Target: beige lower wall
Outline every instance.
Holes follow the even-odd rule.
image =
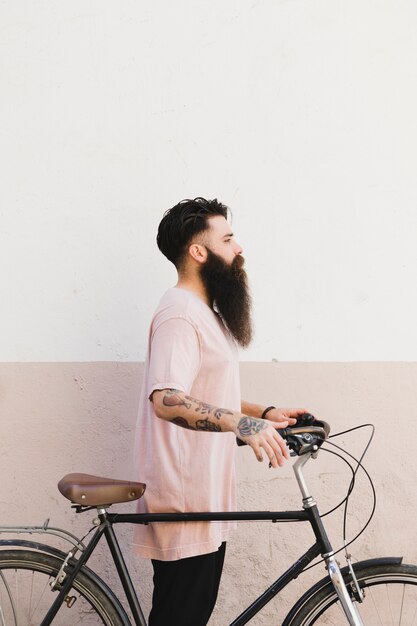
[[[0,409],[1,441],[0,524],[40,524],[49,516],[54,525],[66,527],[81,535],[90,527],[91,513],[76,516],[56,489],[56,484],[61,476],[74,470],[117,477],[133,477],[132,445],[143,365],[134,363],[44,363],[40,364],[0,364]],[[378,509],[370,527],[351,549],[356,559],[380,555],[403,555],[409,561],[417,562],[415,520],[417,516],[416,463],[417,363],[242,363],[242,393],[245,399],[282,406],[303,406],[330,423],[333,432],[371,421],[378,428],[365,463],[373,478],[378,494]],[[209,626],[224,626],[282,570],[312,542],[311,531],[303,524],[244,523],[240,525],[229,543],[225,570],[218,605]],[[293,509],[299,507],[300,499],[290,466],[274,471],[256,461],[250,449],[242,448],[238,453],[239,509]],[[307,474],[322,511],[327,510],[344,496],[349,480],[349,469],[333,455],[322,453],[317,461],[311,462]],[[308,584],[324,574],[320,566],[301,577],[253,621],[254,626],[278,626],[290,605]],[[370,489],[362,478],[358,479],[358,486],[353,498],[349,520],[349,534],[356,532],[365,520],[370,507]],[[147,610],[151,591],[149,562],[137,562],[132,555],[127,557]],[[354,454],[360,454],[369,431],[356,431],[337,440]],[[113,575],[104,552],[100,552],[94,564],[100,573],[113,582]],[[340,546],[340,514],[327,519],[334,545]],[[122,528],[121,541],[128,551],[130,531]],[[133,510],[133,504],[119,507],[126,511]]]

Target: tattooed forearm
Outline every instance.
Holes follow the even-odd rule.
[[[214,432],[221,432],[221,428],[219,425],[209,421],[207,418],[203,420],[197,420],[195,426],[191,424],[185,419],[181,417],[176,417],[170,420],[170,421],[175,424],[183,428],[191,430],[207,431]]]
[[[197,405],[194,410],[203,414],[210,414],[212,411],[215,418],[220,419],[224,415],[233,415],[232,411],[222,408],[215,407],[215,406],[205,402],[196,399],[187,395],[183,398],[180,391],[173,389],[167,389],[163,398],[163,404],[170,407],[179,406],[183,406],[187,409],[191,409],[193,404]]]
[[[234,430],[235,421],[231,422],[229,416],[234,416],[234,412],[230,410],[218,407],[184,394],[184,392],[177,389],[166,389],[157,391],[157,395],[150,399],[154,402],[156,415],[179,426],[190,430],[216,432],[229,431]]]
[[[186,399],[189,400],[197,405],[196,411],[203,413],[201,414],[209,413],[213,412],[213,414],[217,419],[221,419],[222,415],[233,415],[233,412],[223,408],[219,408],[215,406],[205,402],[203,402],[189,396],[185,396]]]
[[[219,419],[224,415],[233,415],[233,412],[223,408],[216,408],[218,409],[214,409],[214,416],[218,419]]]
[[[170,421],[175,424],[186,429],[193,430],[195,430],[195,428],[187,422],[187,420],[181,417],[176,417],[170,420]]]
[[[278,467],[288,455],[285,443],[281,437],[277,436],[275,430],[269,421],[254,417],[248,411],[243,413],[239,410],[224,409],[187,395],[182,390],[166,388],[154,391],[149,397],[154,406],[155,416],[182,428],[192,431],[202,431],[215,433],[220,432],[232,433],[245,443],[251,446],[258,460],[262,462],[262,449],[267,453],[273,467]],[[200,437],[196,435],[189,436],[196,439],[195,443],[198,445]]]
[[[243,416],[239,421],[237,427],[238,436],[247,437],[255,434],[268,427],[268,425],[265,421],[247,416]]]
[[[189,396],[185,396],[186,400],[188,400],[197,405],[195,409],[197,412],[201,412],[202,414],[206,413],[210,413],[213,409],[213,406],[205,402],[201,401],[198,400]]]
[[[220,425],[210,422],[207,418],[203,420],[197,420],[196,425],[197,430],[209,431],[214,432],[221,432],[222,429],[221,429]]]

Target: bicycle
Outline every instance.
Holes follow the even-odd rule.
[[[48,626],[53,623],[62,626],[97,626],[132,626],[127,614],[120,601],[106,583],[86,565],[103,535],[107,542],[136,626],[146,626],[146,621],[113,528],[116,523],[150,523],[188,521],[249,520],[268,520],[272,522],[309,522],[316,538],[315,543],[246,609],[229,626],[244,626],[292,580],[298,577],[320,554],[329,573],[305,592],[290,610],[281,626],[333,625],[372,626],[388,624],[415,625],[417,617],[417,566],[403,564],[401,557],[372,559],[353,564],[348,556],[348,565],[340,569],[315,501],[308,488],[303,472],[306,463],[317,456],[324,442],[328,441],[330,427],[306,414],[295,426],[281,431],[291,450],[291,454],[298,457],[293,466],[295,477],[302,495],[303,509],[295,511],[214,512],[141,514],[111,513],[107,509],[114,504],[134,501],[142,496],[146,487],[143,483],[101,478],[83,474],[68,474],[58,484],[60,492],[71,501],[77,513],[97,509],[92,527],[81,541],[66,530],[49,527],[49,519],[43,526],[1,527],[0,532],[51,534],[64,539],[72,545],[67,554],[50,545],[18,538],[0,540],[0,626]],[[355,468],[351,467],[353,475],[348,494],[342,502],[347,503],[354,484],[356,474],[367,448]],[[84,538],[94,531],[91,539],[84,545]]]

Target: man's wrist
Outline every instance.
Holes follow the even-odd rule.
[[[262,413],[261,418],[261,419],[265,419],[267,416],[268,412],[276,408],[275,406],[267,406]]]

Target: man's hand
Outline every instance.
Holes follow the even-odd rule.
[[[272,467],[276,468],[283,465],[285,459],[289,459],[289,453],[286,443],[276,430],[279,428],[285,428],[284,422],[275,423],[266,419],[255,418],[248,416],[242,416],[239,421],[236,428],[236,436],[252,448],[258,461],[263,462],[262,448],[268,457]]]
[[[280,428],[285,428],[288,426],[294,426],[297,422],[297,418],[303,414],[309,412],[305,409],[278,408],[275,408],[268,411],[266,419],[273,422],[278,423]]]

